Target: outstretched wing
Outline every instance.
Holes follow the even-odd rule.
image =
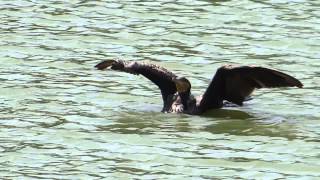
[[[97,69],[102,70],[110,67],[111,69],[115,70],[129,73],[137,75],[141,74],[142,75],[150,80],[160,88],[164,103],[166,102],[168,96],[173,94],[177,91],[176,88],[175,83],[171,80],[177,77],[176,75],[162,67],[152,64],[142,63],[133,61],[113,60],[107,60],[100,63],[95,66]]]
[[[295,86],[301,88],[304,86],[300,81],[293,77],[287,74],[274,70],[266,68],[253,66],[236,66],[228,65],[222,67],[218,69],[209,86],[204,94],[202,99],[200,103],[201,108],[206,109],[217,107],[218,108],[222,106],[222,101],[225,100],[232,102],[238,105],[242,105],[244,100],[248,96],[253,92],[255,88],[262,88],[285,87],[291,87]]]

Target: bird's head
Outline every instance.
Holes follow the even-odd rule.
[[[173,80],[176,86],[176,88],[179,94],[180,93],[190,92],[191,88],[191,83],[184,77],[176,77],[178,78],[174,78]]]

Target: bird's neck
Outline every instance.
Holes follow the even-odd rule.
[[[188,101],[190,97],[191,92],[190,91],[189,89],[188,91],[184,92],[182,92],[178,93],[181,99],[181,103],[183,104],[185,110],[186,109],[188,108]]]

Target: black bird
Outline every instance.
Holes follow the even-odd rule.
[[[162,67],[156,65],[132,61],[127,61],[116,59],[114,60],[107,60],[100,63],[95,66],[97,69],[102,70],[109,67],[114,70],[121,71],[137,75],[141,74],[158,86],[161,92],[164,105],[163,106],[162,112],[171,113],[201,114],[211,109],[222,108],[225,100],[232,103],[242,106],[247,97],[257,88],[291,87],[295,86],[301,88],[304,86],[300,81],[293,77],[284,73],[275,70],[262,67],[252,66],[242,66],[226,65],[219,68],[210,83],[203,95],[195,97],[191,94],[191,83],[184,77],[179,77]]]

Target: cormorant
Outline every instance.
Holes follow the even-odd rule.
[[[137,75],[142,75],[151,81],[159,87],[162,95],[163,103],[162,112],[169,113],[201,114],[211,109],[223,108],[224,103],[222,102],[227,101],[242,106],[247,97],[257,88],[291,87],[295,86],[301,88],[303,87],[303,84],[295,78],[287,74],[272,69],[255,66],[244,66],[226,65],[219,68],[210,83],[203,95],[195,97],[191,94],[191,83],[184,77],[179,77],[173,73],[162,67],[152,64],[144,63],[133,61],[127,61],[116,59],[114,60],[108,60],[101,62],[95,66],[97,69],[102,70],[109,67],[114,70],[125,72]]]

